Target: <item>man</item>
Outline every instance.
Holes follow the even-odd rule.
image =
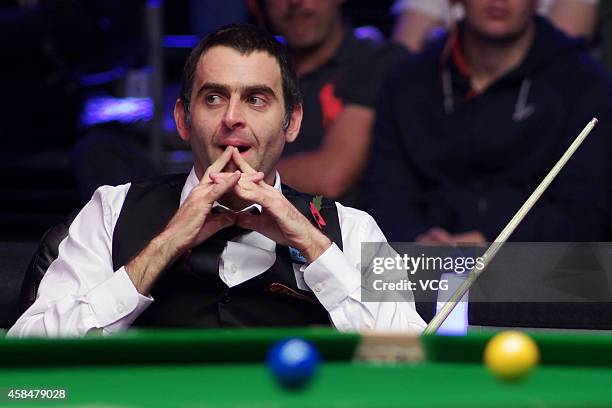
[[[394,40],[404,45],[412,51],[416,52],[420,51],[432,36],[441,30],[452,26],[454,21],[464,14],[458,1],[454,0],[396,0],[393,5],[392,12],[397,15],[393,36]],[[599,0],[539,0],[538,14],[547,17],[556,27],[565,32],[568,36],[584,38],[591,41],[595,35],[598,17],[598,6]]]
[[[279,168],[286,183],[302,191],[340,199],[344,204],[357,205],[355,189],[360,182],[369,152],[371,128],[375,117],[374,110],[384,74],[406,52],[400,46],[367,39],[357,39],[343,20],[341,9],[342,0],[249,0],[250,9],[260,22],[284,38],[295,63],[304,100],[305,117],[299,139],[285,149]]]
[[[612,102],[612,88],[607,73],[589,57],[582,42],[570,39],[539,17],[534,17],[537,0],[463,0],[466,18],[449,37],[442,39],[420,54],[403,62],[390,74],[379,109],[371,165],[367,173],[366,189],[368,208],[390,240],[430,243],[480,242],[494,239],[593,116],[600,118],[599,124],[510,238],[517,241],[590,241],[607,240],[609,217],[609,175]]]
[[[100,188],[72,223],[68,236],[59,246],[59,257],[51,266],[40,285],[38,298],[10,330],[9,335],[82,335],[97,328],[108,334],[132,326],[164,327],[291,326],[331,323],[340,330],[372,328],[420,330],[424,325],[411,302],[360,302],[360,242],[385,240],[372,218],[360,211],[323,202],[320,212],[303,195],[281,186],[276,165],[286,142],[292,142],[298,135],[303,114],[295,75],[283,47],[269,34],[254,27],[237,25],[221,29],[204,39],[192,52],[185,66],[182,92],[173,112],[181,138],[191,143],[195,164],[189,176],[173,176],[146,183]]]

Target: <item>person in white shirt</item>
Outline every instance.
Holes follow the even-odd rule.
[[[361,301],[361,242],[386,242],[375,221],[366,213],[335,203],[343,250],[322,232],[325,221],[318,218],[316,209],[310,208],[316,223],[307,219],[308,213],[298,210],[282,184],[275,168],[285,144],[297,138],[303,113],[296,78],[284,49],[269,33],[250,25],[234,25],[221,29],[202,40],[193,50],[184,68],[182,96],[176,102],[174,114],[180,138],[190,142],[194,156],[194,168],[173,194],[163,181],[145,188],[139,185],[104,186],[99,188],[71,224],[67,238],[59,245],[59,254],[40,283],[37,299],[8,332],[8,336],[80,336],[97,329],[106,335],[133,326],[208,326],[290,325],[326,321],[342,331],[372,329],[421,331],[425,324],[416,311],[411,293],[403,303],[382,298],[377,302]],[[214,274],[195,263],[196,255],[215,245],[215,237],[237,226],[248,230],[221,243],[219,257],[204,255],[203,261],[214,260]],[[287,246],[293,263],[288,281],[281,266]],[[278,276],[281,281],[270,281],[266,276]],[[308,311],[310,317],[302,319],[301,310]],[[232,295],[239,303],[239,307],[232,306]],[[317,307],[326,315],[322,320]]]

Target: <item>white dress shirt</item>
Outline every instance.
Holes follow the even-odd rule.
[[[126,329],[155,299],[138,293],[124,267],[113,270],[112,243],[113,232],[124,201],[130,187],[130,183],[114,187],[101,186],[70,225],[68,236],[59,244],[59,256],[50,266],[40,284],[37,299],[8,332],[7,336],[81,336],[92,330],[101,329],[104,335]],[[320,257],[310,264],[293,266],[299,288],[312,291],[328,312],[335,327],[342,331],[357,331],[365,329],[421,331],[426,325],[416,311],[414,302],[361,302],[360,252],[362,242],[382,242],[387,241],[373,218],[364,212],[337,204],[338,214],[342,235],[344,252],[334,243]],[[219,270],[219,276],[230,288],[263,273],[275,263],[275,242],[254,231],[228,242],[221,255]],[[180,201],[181,206],[198,181],[193,168],[182,190]],[[275,187],[280,189],[280,178],[277,173]]]

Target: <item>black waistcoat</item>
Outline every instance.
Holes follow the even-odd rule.
[[[276,245],[276,260],[272,267],[256,277],[230,288],[219,277],[219,260],[227,238],[223,238],[223,229],[192,251],[198,255],[198,263],[192,262],[191,255],[185,255],[164,271],[150,292],[155,300],[134,322],[132,326],[157,327],[230,327],[330,325],[327,312],[312,293],[298,288],[288,247]],[[171,175],[156,180],[131,185],[113,233],[113,263],[116,270],[127,263],[143,249],[165,226],[178,208],[182,189],[187,175]],[[342,249],[342,239],[336,207],[332,201],[324,200],[320,212],[326,222],[323,232]],[[283,186],[283,195],[314,224],[314,219],[309,210],[309,203],[312,197]]]

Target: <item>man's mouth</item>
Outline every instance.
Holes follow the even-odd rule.
[[[504,19],[508,17],[510,13],[508,9],[501,7],[490,7],[486,9],[487,16],[494,19]]]
[[[311,18],[316,15],[315,14],[314,12],[307,10],[299,10],[295,11],[292,11],[285,14],[284,17],[285,20],[291,20],[306,19]]]
[[[241,155],[246,153],[249,149],[253,147],[253,141],[249,138],[243,137],[231,136],[229,137],[224,137],[217,141],[217,146],[220,150],[224,151],[229,146],[236,147]]]
[[[226,151],[225,150],[228,146],[232,146],[236,147],[241,154],[246,152],[247,151],[252,147],[243,145],[228,144],[223,144],[219,145],[219,147],[222,151]]]

